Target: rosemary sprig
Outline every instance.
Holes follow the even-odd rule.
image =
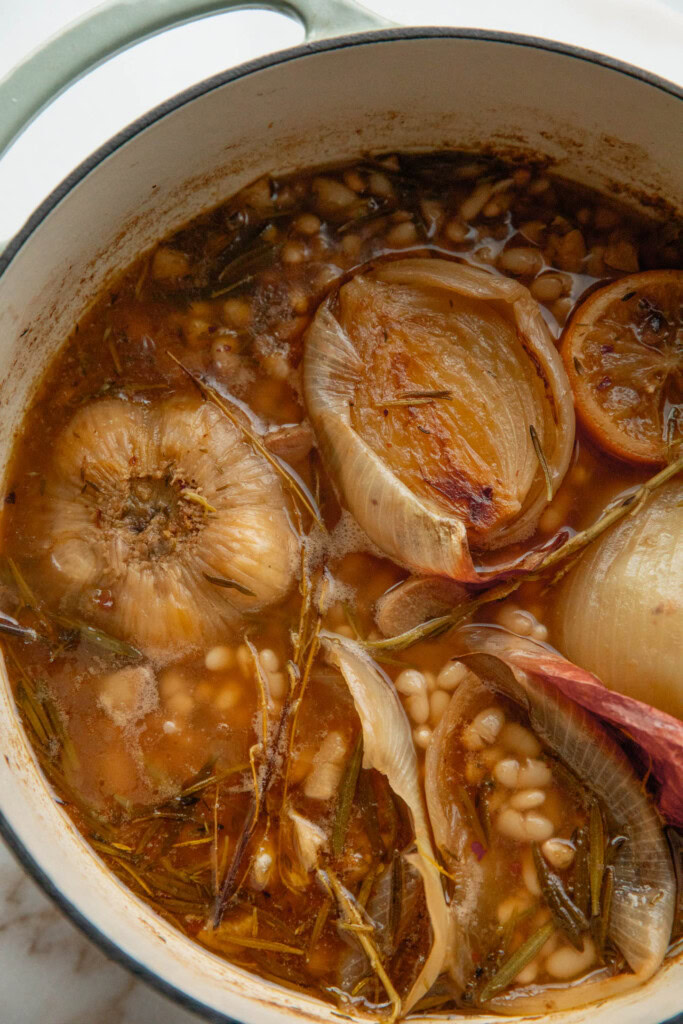
[[[367,956],[373,970],[383,986],[392,1006],[392,1011],[388,1018],[388,1024],[393,1024],[401,1014],[401,1000],[383,966],[379,951],[372,935],[360,930],[356,936]],[[317,873],[318,877],[326,891],[334,895],[342,913],[344,921],[348,924],[363,925],[367,923],[364,919],[361,910],[352,896],[345,888],[330,869],[325,870],[318,868]]]
[[[574,902],[584,915],[589,915],[591,894],[590,883],[590,873],[588,847],[588,834],[586,828],[580,828],[576,834],[575,843],[576,850],[573,875],[573,892]]]
[[[536,430],[532,423],[529,427],[530,434],[535,452],[544,477],[546,489],[546,497],[548,502],[552,502],[553,492],[552,479],[544,452]]]
[[[227,400],[213,387],[205,383],[182,363],[170,350],[168,355],[190,379],[204,399],[211,402],[237,427],[252,446],[276,471],[297,500],[305,507],[317,524],[324,530],[325,526],[319,510],[312,497],[303,483],[289,466],[270,452],[255,432],[230,408]]]
[[[479,994],[478,1001],[483,1004],[504,990],[514,979],[534,958],[540,951],[555,930],[555,923],[551,920],[545,924],[534,933],[506,960],[500,968],[486,984]]]
[[[556,926],[565,934],[573,946],[579,951],[583,948],[582,944],[581,933],[588,930],[589,925],[585,916],[568,895],[560,878],[550,871],[540,850],[537,843],[532,843],[532,856],[542,895],[551,913]]]
[[[207,581],[213,585],[228,589],[233,589],[244,595],[252,597],[256,596],[254,592],[244,585],[235,580],[211,575],[205,572],[201,573]]]
[[[358,737],[350,757],[344,769],[340,783],[331,840],[331,850],[334,857],[338,857],[342,853],[352,807],[356,791],[363,753],[363,739],[361,731]]]

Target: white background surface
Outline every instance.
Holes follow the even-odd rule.
[[[302,27],[285,16],[259,11],[243,11],[206,19],[189,26],[175,29],[122,54],[67,91],[26,132],[0,164],[0,241],[13,235],[40,201],[83,159],[124,126],[166,98],[209,75],[253,57],[297,44],[303,37]],[[652,71],[674,81],[683,82],[683,0],[467,0],[366,0],[366,6],[399,24],[445,24],[513,31],[555,39],[603,52]],[[97,6],[92,0],[0,0],[0,79],[19,60],[64,25]]]
[[[9,237],[69,171],[118,130],[164,99],[209,75],[256,56],[297,44],[304,35],[300,26],[281,16],[250,11],[222,16],[167,33],[115,59],[67,92],[33,124],[0,164],[0,239]],[[191,1024],[196,1018],[163,999],[104,958],[57,911],[0,845],[0,1024]],[[683,0],[474,0],[369,0],[367,5],[388,18],[407,24],[450,24],[513,31],[557,39],[606,53],[680,83],[683,78]],[[23,56],[65,24],[96,5],[89,0],[0,0],[0,79]]]

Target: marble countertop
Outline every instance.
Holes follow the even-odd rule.
[[[58,909],[27,874],[0,839],[0,1021],[4,1024],[150,1024],[198,1024],[199,1017],[179,1007],[109,960]]]

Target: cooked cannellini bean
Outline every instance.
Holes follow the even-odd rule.
[[[214,704],[216,708],[222,711],[229,711],[238,706],[242,699],[243,693],[242,688],[239,684],[232,682],[221,688],[216,695],[214,699]]]
[[[550,976],[560,980],[567,980],[576,977],[587,970],[595,962],[595,947],[590,937],[583,937],[583,950],[579,951],[568,945],[561,946],[547,957],[545,963],[545,969]]]
[[[534,624],[530,615],[526,612],[518,608],[514,605],[509,604],[502,606],[497,615],[497,621],[504,628],[521,636],[530,636]]]
[[[276,653],[271,649],[266,648],[259,651],[259,660],[264,671],[269,672],[274,672],[278,670],[280,666],[280,660]]]
[[[450,219],[445,226],[445,234],[448,240],[455,244],[459,244],[465,241],[469,232],[468,226],[459,220],[455,219]]]
[[[343,735],[336,731],[331,731],[323,740],[320,747],[313,760],[313,764],[304,784],[304,794],[311,799],[327,800],[331,798],[337,790],[342,775],[344,762],[347,751],[347,743]]]
[[[290,240],[282,247],[281,256],[282,261],[287,264],[297,264],[305,261],[308,254],[307,248],[303,242],[295,240]]]
[[[497,745],[493,745],[481,750],[478,755],[478,760],[486,766],[490,770],[505,756],[503,748]]]
[[[536,870],[530,849],[526,849],[522,857],[522,879],[527,889],[532,895],[537,897],[541,895],[541,890]]]
[[[546,798],[545,791],[538,789],[523,789],[513,795],[510,800],[510,806],[517,810],[524,811],[536,808],[543,804]]]
[[[533,841],[540,842],[550,837],[554,830],[552,822],[548,819],[534,811],[529,811],[525,815],[511,807],[506,807],[501,811],[496,820],[499,831],[508,837],[521,842]]]
[[[539,520],[539,528],[542,532],[550,534],[554,533],[565,523],[574,499],[571,491],[565,491],[558,496],[556,496],[549,506],[545,509]]]
[[[308,236],[314,235],[320,230],[321,222],[319,218],[313,213],[307,212],[301,214],[296,220],[294,224],[295,230],[299,233]]]
[[[520,767],[517,784],[518,788],[541,788],[548,785],[551,781],[552,775],[550,769],[543,761],[533,758],[529,758]]]
[[[431,694],[434,690],[438,689],[436,676],[433,672],[429,671],[423,671],[427,692]]]
[[[530,290],[532,294],[537,301],[546,303],[553,302],[562,296],[564,288],[564,283],[560,274],[551,272],[552,273],[545,273],[536,278],[530,285]]]
[[[447,708],[450,701],[450,696],[444,690],[436,690],[429,695],[429,717],[430,723],[434,728],[438,724]]]
[[[531,247],[518,246],[504,250],[499,256],[497,261],[499,269],[515,275],[536,275],[543,265],[543,258],[541,253],[538,249]]]
[[[182,691],[175,693],[165,701],[166,708],[174,715],[185,716],[189,715],[194,707],[194,699],[189,693]]]
[[[464,200],[460,207],[460,217],[465,221],[469,221],[475,218],[481,211],[493,193],[494,189],[493,184],[482,182],[476,186],[472,193]]]
[[[541,842],[548,839],[554,833],[554,827],[552,822],[546,817],[535,811],[530,811],[525,814],[525,825],[527,837],[530,841],[537,842]]]
[[[514,980],[517,984],[522,985],[531,984],[537,977],[539,966],[538,957],[525,966],[516,976]]]
[[[405,669],[397,677],[395,681],[395,686],[398,692],[406,696],[424,693],[426,690],[426,685],[424,675],[416,669]]]
[[[318,177],[314,179],[312,187],[319,206],[323,213],[334,213],[344,209],[358,200],[354,191],[335,179],[326,177]]]
[[[244,643],[236,649],[236,659],[238,667],[243,675],[248,676],[251,672],[253,663],[251,653],[248,647]]]
[[[484,741],[477,731],[474,728],[472,724],[470,724],[462,731],[462,744],[466,750],[473,752],[479,751],[483,749],[485,745]]]
[[[572,864],[575,856],[575,850],[570,841],[557,838],[550,838],[542,844],[541,849],[544,856],[549,863],[555,868],[559,870],[564,870]]]
[[[508,807],[501,811],[496,820],[498,830],[504,835],[519,842],[523,842],[527,840],[524,816],[518,811]]]
[[[268,679],[270,694],[274,700],[281,700],[285,695],[288,684],[286,675],[281,671],[268,673]]]
[[[235,653],[232,648],[224,645],[217,645],[209,650],[205,656],[204,662],[205,666],[209,671],[216,672],[224,671],[231,668],[235,665]]]
[[[423,725],[428,721],[430,710],[429,700],[426,691],[406,698],[405,703],[406,709],[413,722],[417,725]]]
[[[489,744],[494,742],[500,733],[505,721],[505,714],[500,708],[493,706],[483,710],[476,715],[472,722],[472,728],[481,738],[485,743]]]
[[[529,895],[525,892],[518,892],[516,895],[506,897],[498,906],[497,911],[497,918],[500,924],[505,924],[515,915],[526,909],[530,904]]]
[[[152,276],[156,279],[167,279],[180,277],[185,275],[189,272],[190,266],[189,258],[183,253],[177,250],[165,246],[161,246],[156,250],[152,262]]]
[[[426,749],[431,741],[432,731],[427,725],[421,725],[413,730],[413,738],[416,746],[422,749]]]
[[[232,325],[239,328],[244,328],[250,324],[252,317],[251,305],[247,300],[240,298],[229,298],[223,304],[223,316]]]
[[[260,844],[253,859],[249,879],[249,887],[255,891],[263,891],[268,885],[274,877],[275,861],[275,850],[272,842],[268,839],[264,839]]]
[[[505,749],[520,757],[535,758],[541,751],[541,745],[532,732],[517,722],[506,722],[501,731],[499,740]]]
[[[364,180],[357,170],[353,169],[349,170],[345,171],[343,176],[345,184],[356,192],[363,192],[367,188]]]
[[[391,246],[400,247],[408,246],[414,244],[417,239],[417,231],[415,225],[411,222],[398,223],[388,231],[386,237],[386,243]]]
[[[370,174],[368,182],[369,190],[373,195],[385,198],[392,198],[394,194],[393,186],[389,178],[384,174],[380,172],[374,172]]]
[[[507,787],[512,789],[517,787],[519,778],[520,768],[519,762],[515,759],[509,758],[504,758],[497,763],[493,770],[493,775],[496,781]]]
[[[548,628],[543,624],[538,622],[533,625],[531,635],[532,639],[542,642],[548,641]]]
[[[466,676],[468,671],[467,667],[461,661],[450,661],[441,669],[437,676],[437,684],[439,688],[450,692],[456,689]]]

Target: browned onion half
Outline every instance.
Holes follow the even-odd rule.
[[[393,261],[358,275],[320,306],[306,337],[304,360],[304,396],[321,454],[343,502],[374,543],[393,558],[421,574],[437,574],[466,582],[487,579],[530,564],[505,549],[531,536],[542,510],[562,482],[574,443],[574,412],[566,373],[536,302],[521,283],[454,261],[421,258]],[[500,552],[476,570],[470,549]],[[540,445],[548,478],[537,450]]]

